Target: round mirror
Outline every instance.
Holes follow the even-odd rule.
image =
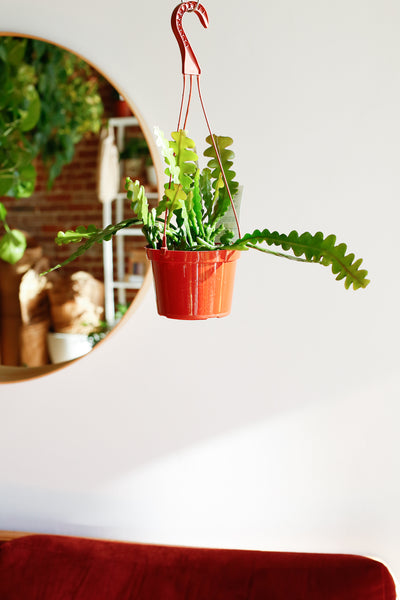
[[[139,229],[129,229],[112,240],[95,245],[91,250],[61,269],[42,275],[52,267],[64,261],[75,248],[55,245],[54,240],[58,230],[74,229],[79,225],[93,224],[100,228],[132,215],[124,190],[125,177],[139,179],[145,186],[149,198],[158,203],[158,179],[155,171],[153,142],[135,108],[108,79],[95,68],[73,52],[38,38],[7,34],[0,36],[0,382],[21,380],[48,373],[86,354],[107,336],[139,300],[149,276],[148,265],[144,250],[144,239]]]

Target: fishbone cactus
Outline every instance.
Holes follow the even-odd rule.
[[[203,153],[209,160],[206,167],[200,170],[194,141],[188,137],[186,131],[182,130],[172,133],[172,140],[168,141],[160,130],[155,129],[156,138],[166,165],[165,172],[170,180],[165,185],[164,195],[156,208],[150,209],[143,185],[127,177],[125,188],[135,217],[101,230],[92,225],[86,228],[81,226],[74,231],[59,232],[56,239],[57,244],[84,242],[71,256],[51,270],[61,267],[87,251],[93,244],[108,240],[120,230],[127,227],[140,225],[150,248],[161,248],[165,237],[167,248],[171,250],[200,251],[227,249],[245,251],[253,249],[292,260],[330,266],[337,280],[344,280],[345,288],[365,288],[368,284],[367,271],[361,268],[362,259],[356,259],[354,253],[347,253],[346,243],[336,243],[336,236],[305,232],[300,234],[296,231],[284,234],[266,229],[257,229],[234,240],[235,232],[226,226],[222,219],[230,207],[229,195],[225,186],[219,162],[210,135],[206,140],[208,147]],[[236,173],[232,170],[234,154],[230,147],[233,141],[231,137],[214,136],[215,145],[217,149],[230,193],[234,200],[240,186],[235,179]],[[279,252],[270,248],[279,247]]]

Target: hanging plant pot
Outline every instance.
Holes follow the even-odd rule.
[[[86,228],[81,226],[74,231],[58,232],[56,241],[59,245],[82,240],[82,245],[55,269],[79,257],[95,243],[108,240],[125,228],[140,226],[149,246],[146,251],[152,265],[159,314],[174,319],[195,320],[227,316],[230,312],[236,263],[240,251],[252,249],[298,261],[330,266],[337,280],[343,280],[345,287],[357,289],[368,285],[367,271],[361,267],[362,259],[356,259],[353,253],[345,254],[348,245],[336,242],[336,235],[325,236],[320,230],[314,235],[309,232],[299,233],[294,229],[287,235],[262,227],[242,235],[239,222],[239,212],[242,190],[236,178],[236,172],[232,169],[234,154],[230,147],[233,142],[232,137],[215,135],[211,130],[200,88],[200,67],[182,27],[182,17],[187,12],[197,15],[204,27],[208,27],[208,14],[198,0],[181,1],[173,11],[171,22],[182,56],[183,88],[177,130],[171,133],[172,140],[167,140],[160,128],[155,128],[156,142],[163,156],[169,181],[164,184],[164,193],[156,208],[149,203],[144,185],[127,177],[125,183],[125,190],[135,217],[111,224],[100,230],[93,225]],[[209,134],[206,138],[207,147],[202,154],[208,159],[207,167],[201,168],[195,142],[188,136],[186,127],[194,84],[197,84],[198,95]],[[125,150],[120,159],[144,153],[129,151],[125,157]],[[168,240],[171,250],[156,250],[150,247],[164,248]],[[140,138],[132,138],[134,144],[139,144]],[[282,251],[274,251],[271,246],[280,247]],[[191,90],[186,94],[188,82]],[[222,246],[226,250],[213,250]],[[147,147],[144,155],[149,155]],[[198,248],[211,248],[202,251]]]
[[[231,250],[197,251],[158,250],[146,248],[147,257],[151,260],[155,287],[158,313],[169,318],[187,320],[197,320],[227,316],[231,310],[236,264],[241,252]]]

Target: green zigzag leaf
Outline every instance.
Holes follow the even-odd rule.
[[[195,146],[195,142],[187,136],[185,130],[180,130],[177,132],[172,132],[171,135],[174,141],[170,141],[170,146],[174,153],[177,165],[179,166],[180,172],[180,181],[185,191],[191,187],[193,180],[192,176],[197,170],[197,164],[198,156],[194,150]]]
[[[218,151],[225,176],[232,198],[238,192],[239,184],[234,180],[236,173],[231,168],[233,164],[234,152],[228,148],[233,142],[232,137],[214,135],[213,138]],[[219,179],[221,170],[210,134],[205,141],[210,145],[204,152],[204,156],[211,158],[206,165],[212,170],[211,176],[213,180],[213,188],[218,192],[219,184]],[[215,224],[226,212],[230,206],[230,197],[224,185],[216,195],[216,201],[213,210],[212,220]]]
[[[347,246],[343,243],[336,245],[336,236],[332,235],[325,237],[321,231],[313,235],[307,231],[299,235],[297,231],[293,231],[288,235],[263,229],[263,231],[257,230],[244,236],[228,247],[232,249],[245,250],[249,248],[254,248],[262,251],[294,260],[317,263],[326,266],[331,266],[332,271],[336,276],[336,280],[343,280],[346,290],[353,284],[353,289],[364,288],[369,284],[366,270],[360,268],[363,259],[358,259],[354,262],[355,255],[352,253],[346,254]],[[259,247],[263,242],[270,246],[279,246],[286,252],[291,251],[293,255],[276,252]]]
[[[213,204],[213,197],[211,179],[211,170],[205,167],[200,174],[200,187],[201,193],[203,200],[204,206],[208,220],[210,220],[212,212]]]
[[[183,208],[187,195],[183,188],[181,184],[171,183],[170,187],[166,186],[163,198],[159,203],[156,210],[158,216],[168,210],[168,225],[174,215],[174,212]]]
[[[138,218],[142,221],[144,225],[149,225],[149,208],[144,186],[140,184],[139,180],[133,181],[127,176],[125,184],[125,189],[127,192],[127,196],[131,203],[131,208]]]
[[[136,218],[126,220],[114,225],[109,225],[102,230],[91,224],[86,228],[82,226],[77,227],[75,231],[71,230],[65,232],[59,231],[55,240],[58,245],[62,245],[87,240],[80,245],[78,249],[62,262],[40,274],[44,275],[60,268],[71,262],[82,255],[96,243],[100,243],[104,241],[108,241],[120,230],[133,225],[142,224],[142,221]]]

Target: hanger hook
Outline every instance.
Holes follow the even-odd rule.
[[[196,10],[199,6],[200,2],[200,0],[198,0],[195,8]],[[184,4],[186,0],[181,0],[181,5],[183,2]],[[193,10],[195,9],[190,9],[189,12]]]
[[[192,0],[194,1],[182,2],[172,11],[171,24],[173,32],[178,42],[182,57],[182,71],[184,75],[200,75],[201,71],[200,67],[182,26],[182,21],[183,15],[187,12],[193,12],[198,15],[200,21],[204,28],[207,28],[209,23],[208,16],[205,8],[198,1]]]

